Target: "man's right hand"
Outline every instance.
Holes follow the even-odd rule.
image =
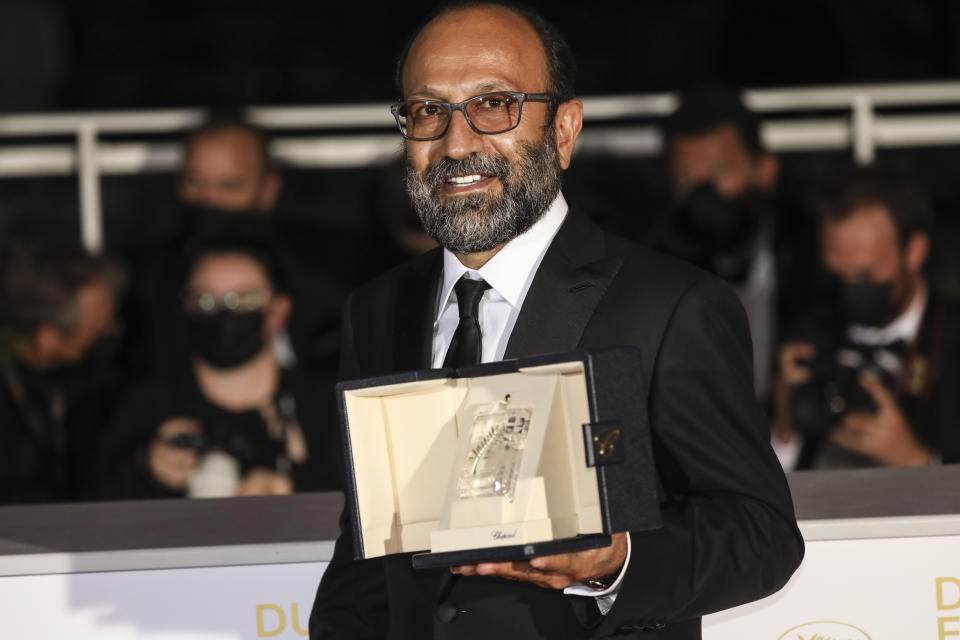
[[[154,479],[163,486],[173,490],[184,490],[189,477],[198,464],[197,452],[192,449],[186,449],[169,444],[170,439],[183,435],[197,435],[201,433],[201,424],[196,420],[184,417],[170,418],[162,424],[157,431],[155,439],[151,444],[148,451],[148,468]]]
[[[779,349],[779,373],[776,381],[774,393],[774,421],[773,430],[774,436],[782,442],[789,442],[794,436],[790,406],[790,400],[793,392],[796,387],[809,381],[812,375],[811,369],[804,363],[813,360],[816,355],[816,350],[813,344],[805,342],[786,342]]]

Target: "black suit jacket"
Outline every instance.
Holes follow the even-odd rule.
[[[660,629],[656,637],[666,639],[700,639],[700,616],[768,595],[781,587],[799,564],[804,552],[785,479],[769,446],[767,423],[753,395],[750,339],[744,312],[728,286],[708,274],[603,232],[586,219],[570,213],[548,250],[532,283],[507,346],[505,357],[626,345],[640,347],[647,396],[662,503],[663,529],[632,534],[632,556],[615,605],[606,616],[600,616],[592,598],[574,597],[528,584],[481,577],[450,580],[448,570],[413,571],[408,554],[354,562],[349,521],[344,517],[334,556],[321,582],[310,621],[311,638],[469,639],[642,637],[645,630]],[[397,267],[353,294],[347,304],[343,326],[342,376],[350,378],[429,366],[433,324],[442,260],[437,250]],[[449,622],[440,622],[435,611],[441,599],[460,612]]]

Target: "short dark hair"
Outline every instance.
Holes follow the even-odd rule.
[[[823,186],[816,197],[816,207],[822,221],[831,220],[843,220],[853,215],[857,210],[867,206],[881,205],[888,213],[897,232],[899,242],[902,247],[915,232],[930,232],[933,221],[933,207],[929,191],[904,170],[889,165],[851,168]]]
[[[679,107],[666,120],[664,124],[665,137],[668,141],[679,136],[698,136],[712,132],[724,125],[732,126],[736,131],[746,151],[753,157],[764,152],[760,134],[760,121],[756,114],[746,107],[738,90],[728,87],[719,86],[698,88],[681,94]]]
[[[100,282],[119,295],[125,283],[124,271],[117,264],[103,257],[91,255],[75,242],[55,237],[23,236],[11,240],[4,255],[0,283],[0,326],[20,336],[28,336],[44,324],[51,324],[64,332],[73,331],[76,320],[77,295],[82,287]]]
[[[184,249],[184,257],[180,272],[180,286],[181,290],[185,287],[200,261],[210,256],[235,253],[245,255],[258,264],[264,272],[274,291],[281,293],[290,293],[289,268],[284,258],[270,220],[262,216],[233,214],[222,214],[218,217],[222,224],[209,227],[189,239]]]
[[[435,10],[406,43],[397,62],[395,80],[398,91],[403,96],[402,76],[404,66],[414,41],[429,24],[441,16],[458,11],[476,8],[499,8],[512,12],[526,21],[537,34],[544,50],[547,65],[548,83],[547,91],[557,97],[557,103],[550,105],[551,114],[555,113],[557,104],[573,99],[575,95],[576,64],[572,51],[564,34],[552,23],[535,10],[527,6],[506,2],[469,0],[445,4]]]
[[[262,168],[265,173],[276,168],[270,152],[270,137],[265,130],[243,118],[240,114],[230,111],[214,112],[204,123],[188,132],[183,141],[182,147],[185,156],[190,149],[200,138],[219,135],[233,131],[239,131],[249,135],[255,144]]]

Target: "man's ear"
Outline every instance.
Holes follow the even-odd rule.
[[[270,170],[263,179],[258,200],[258,208],[261,213],[270,213],[274,211],[277,205],[283,185],[283,177],[278,171]]]
[[[921,231],[917,231],[910,236],[905,247],[905,259],[908,270],[912,273],[919,273],[922,269],[928,255],[930,247],[930,239],[928,233]]]
[[[779,179],[780,165],[780,160],[776,155],[764,152],[757,156],[755,167],[755,184],[762,192],[773,192]]]
[[[568,169],[577,138],[582,128],[583,105],[577,98],[561,103],[558,108],[554,121],[554,125],[556,136],[558,153],[561,169]]]
[[[285,328],[292,310],[292,301],[289,296],[282,294],[278,294],[273,297],[270,303],[266,317],[269,332],[272,336]]]
[[[44,362],[52,361],[58,352],[64,339],[63,333],[57,327],[51,323],[43,323],[33,331],[28,349],[32,352],[34,359],[38,362]]]

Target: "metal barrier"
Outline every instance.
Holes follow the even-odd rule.
[[[878,148],[960,145],[960,82],[928,82],[835,87],[759,89],[743,91],[746,104],[764,116],[761,133],[767,149],[777,153],[850,150],[858,164],[871,164]],[[0,147],[0,178],[78,174],[83,244],[93,251],[100,251],[103,241],[99,176],[175,171],[180,163],[179,145],[172,142],[111,142],[101,138],[117,135],[179,134],[200,124],[207,114],[203,109],[57,114],[14,114],[0,117],[0,138],[75,138],[75,144],[59,141],[18,145],[15,141]],[[384,104],[298,107],[249,107],[244,114],[253,122],[278,134],[270,150],[281,163],[296,168],[322,169],[376,166],[394,159],[401,145],[391,115]],[[585,122],[604,125],[585,128],[577,146],[577,154],[625,157],[656,156],[663,142],[656,121],[675,110],[678,96],[667,94],[583,97]],[[929,109],[928,113],[884,114],[882,109]],[[945,113],[944,106],[957,105],[958,111]],[[362,135],[343,131],[370,130]]]

